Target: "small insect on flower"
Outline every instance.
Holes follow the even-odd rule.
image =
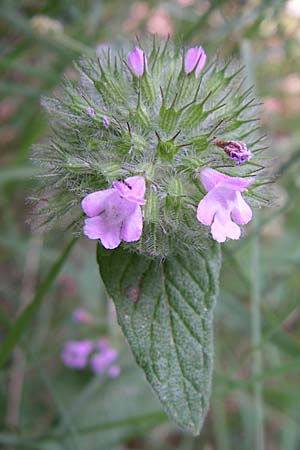
[[[130,51],[128,54],[127,61],[128,65],[132,71],[137,77],[141,77],[143,75],[145,67],[145,57],[144,53],[139,47],[135,47],[134,50]]]
[[[239,165],[244,162],[248,160],[252,157],[252,155],[250,151],[247,147],[245,143],[241,141],[226,141],[214,139],[213,144],[218,146],[224,150],[225,152],[232,160],[236,161],[236,164]]]
[[[86,196],[82,202],[82,209],[89,217],[85,222],[83,231],[86,236],[91,239],[100,239],[103,246],[108,249],[114,249],[120,244],[121,240],[131,242],[139,240],[142,232],[143,224],[141,207],[145,202],[144,198],[145,192],[145,181],[143,177],[139,176],[134,176],[121,181],[114,181],[112,188],[94,192]]]
[[[231,239],[239,239],[241,231],[238,225],[243,225],[248,223],[252,217],[252,210],[242,197],[241,193],[250,185],[254,182],[254,178],[243,179],[245,178],[228,176],[213,169],[206,168],[201,171],[200,176],[201,182],[208,193],[204,197],[200,202],[197,209],[197,219],[204,225],[211,226],[211,231],[213,239],[220,243],[224,242],[227,237]]]
[[[188,74],[194,71],[195,69],[195,73],[196,77],[198,77],[206,61],[206,54],[203,48],[201,46],[199,47],[193,47],[189,49],[188,50],[185,56],[184,63],[184,69],[186,74]]]

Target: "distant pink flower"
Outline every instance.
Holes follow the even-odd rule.
[[[102,349],[102,350],[94,354],[91,358],[90,364],[93,371],[98,374],[102,374],[106,372],[117,358],[118,356],[118,352],[117,350],[110,347],[105,348],[107,349]]]
[[[143,177],[139,176],[134,176],[121,181],[113,181],[113,188],[97,191],[86,196],[82,202],[82,209],[90,218],[86,219],[83,229],[83,233],[90,239],[100,239],[103,246],[108,249],[114,249],[120,244],[121,240],[128,242],[137,241],[141,236],[143,224],[141,207],[145,202],[144,198],[145,190],[145,181]]]
[[[121,369],[119,365],[114,364],[118,357],[119,353],[117,350],[109,346],[108,340],[105,338],[101,338],[96,341],[89,340],[68,341],[64,344],[61,356],[63,363],[68,367],[74,369],[83,369],[89,366],[95,374],[100,375],[105,375],[105,374],[111,378],[115,378],[120,375]]]
[[[203,48],[201,46],[199,47],[193,47],[189,49],[188,50],[185,56],[184,63],[184,69],[186,74],[188,74],[194,71],[195,69],[195,73],[196,77],[198,77],[206,61],[206,54]]]
[[[245,178],[228,176],[213,169],[206,168],[201,171],[200,176],[201,182],[208,193],[204,197],[200,202],[197,209],[197,219],[204,225],[211,226],[211,231],[213,239],[220,243],[224,242],[227,237],[231,239],[239,239],[241,231],[238,225],[243,225],[248,223],[252,217],[252,211],[248,204],[246,203],[241,194],[248,186],[254,182],[254,178],[243,179]]]
[[[75,322],[86,324],[91,324],[94,322],[94,318],[93,317],[86,309],[82,308],[78,308],[73,311],[72,317]]]
[[[121,371],[121,370],[120,366],[116,365],[114,365],[110,367],[107,371],[108,376],[111,378],[116,378],[120,375]]]
[[[76,341],[68,341],[64,344],[63,349],[61,355],[62,360],[66,366],[76,369],[82,369],[86,366],[89,355],[93,349],[93,342],[89,340],[80,340]]]
[[[128,54],[127,61],[128,65],[134,74],[138,77],[142,76],[144,72],[145,58],[144,52],[138,47],[135,47],[134,50],[130,51]]]
[[[97,342],[95,346],[97,350],[92,357],[90,361],[90,365],[92,369],[95,373],[100,375],[106,373],[109,377],[114,378],[119,377],[121,369],[117,364],[111,365],[118,357],[118,351],[115,349],[109,346],[107,338],[100,338]]]

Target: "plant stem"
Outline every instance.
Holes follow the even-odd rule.
[[[255,350],[253,353],[253,358],[252,373],[254,377],[262,375],[262,358],[261,343],[262,339],[261,332],[261,297],[260,274],[260,238],[258,232],[252,240],[251,271],[251,319],[252,341],[252,346]],[[255,443],[254,448],[257,450],[264,450],[264,418],[262,381],[256,381],[253,385],[254,407],[254,435]],[[256,215],[253,222],[254,227],[259,227],[259,219]]]
[[[253,352],[252,373],[254,377],[258,377],[262,374],[263,366],[261,346],[262,342],[261,323],[261,274],[259,222],[259,215],[257,211],[254,216],[252,224],[256,232],[253,237],[251,245],[251,258],[250,262],[251,272],[251,290],[250,294],[251,302],[251,341]],[[264,425],[263,390],[262,382],[258,379],[253,385],[253,398],[254,404],[253,410],[254,444],[253,448],[256,450],[264,450],[265,446]],[[248,86],[253,86],[255,81],[254,70],[254,56],[251,47],[251,43],[245,39],[240,46],[246,69]]]

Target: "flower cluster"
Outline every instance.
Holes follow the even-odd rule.
[[[86,196],[82,202],[82,209],[90,218],[85,220],[85,224],[83,230],[84,234],[91,239],[100,239],[104,247],[108,249],[116,248],[122,240],[129,242],[137,241],[140,237],[142,232],[142,213],[140,205],[144,205],[145,183],[144,177],[139,176],[130,177],[122,181],[114,181],[112,188],[92,193]]]
[[[122,181],[113,181],[113,188],[95,192],[88,195],[82,200],[82,209],[91,218],[85,220],[83,231],[85,235],[91,239],[99,239],[104,247],[108,249],[115,249],[121,241],[132,242],[140,239],[142,232],[142,214],[140,206],[144,204],[145,186],[145,181],[143,177],[137,176],[128,178]],[[251,209],[243,199],[240,192],[255,181],[253,177],[248,180],[227,176],[213,169],[203,169],[199,177],[208,193],[199,203],[197,211],[197,218],[203,225],[211,225],[212,238],[220,243],[225,241],[227,237],[233,239],[239,239],[241,232],[237,224],[242,225],[247,224],[252,218]],[[206,60],[206,54],[202,47],[193,47],[187,51],[184,61],[184,70],[187,75],[193,72],[198,78]],[[251,155],[244,142],[215,140],[214,144],[222,147],[228,156],[239,164],[249,159]],[[141,48],[136,47],[128,53],[127,62],[133,74],[137,77],[142,76],[147,66],[147,59]]]
[[[118,353],[117,350],[109,346],[107,339],[101,338],[95,342],[91,340],[71,340],[66,342],[63,347],[61,355],[61,358],[64,364],[69,368],[81,370],[85,368],[90,367],[95,374],[101,375],[106,374],[112,378],[119,376],[120,372],[120,366],[114,363],[118,357]]]
[[[228,64],[222,65],[214,58],[208,64],[206,53],[201,46],[181,50],[166,39],[159,42],[154,38],[152,42],[146,40],[125,53],[104,47],[97,59],[84,59],[76,65],[82,76],[78,87],[68,83],[65,88],[67,94],[61,99],[48,99],[43,102],[52,117],[53,136],[48,144],[37,149],[35,156],[45,168],[45,186],[40,196],[43,200],[37,207],[45,219],[44,223],[50,224],[55,220],[71,222],[79,233],[82,229],[82,210],[86,215],[83,232],[88,238],[99,240],[106,249],[113,249],[120,245],[153,257],[163,257],[182,248],[204,248],[210,229],[212,238],[218,242],[241,237],[241,227],[251,220],[251,205],[265,202],[263,190],[264,179],[256,180],[264,168],[263,152],[264,148],[257,124],[257,106],[251,96],[251,89],[243,88],[241,69]]]

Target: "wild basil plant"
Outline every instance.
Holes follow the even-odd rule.
[[[76,66],[80,76],[79,82],[65,81],[61,95],[56,99],[44,99],[43,103],[49,114],[53,132],[49,142],[36,148],[34,158],[44,167],[41,191],[37,196],[37,211],[44,224],[62,223],[97,243],[97,255],[101,276],[115,305],[119,322],[135,357],[168,414],[183,428],[195,434],[199,433],[209,405],[213,365],[213,311],[216,300],[221,259],[219,244],[228,239],[239,239],[244,232],[242,227],[252,219],[251,206],[263,203],[261,191],[265,180],[258,177],[263,167],[261,138],[256,115],[257,109],[251,90],[244,87],[243,71],[235,64],[222,64],[215,58],[208,57],[202,47],[180,48],[170,42],[153,39],[122,51],[106,48],[94,59],[83,59]]]

